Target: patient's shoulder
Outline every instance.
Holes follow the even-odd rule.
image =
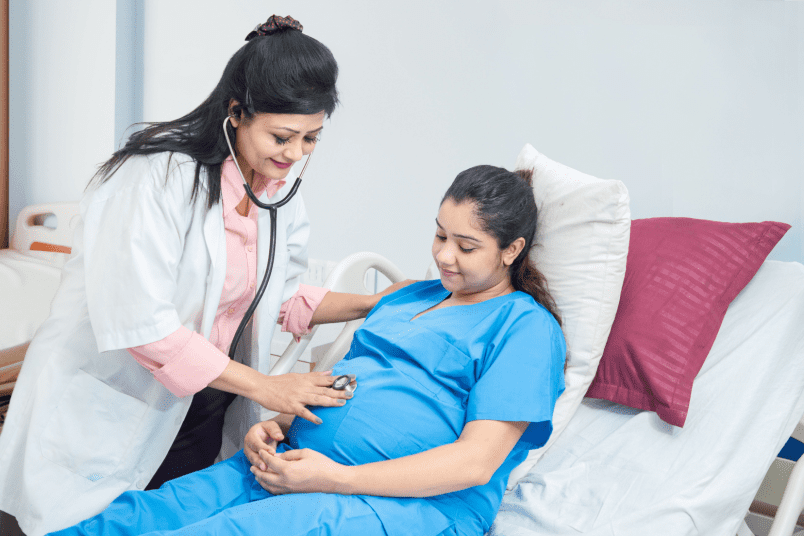
[[[522,331],[532,337],[549,337],[563,340],[563,333],[560,325],[550,311],[539,303],[530,295],[519,290],[508,295],[506,299],[499,301],[493,314],[489,315],[487,322],[492,325],[485,329],[501,334]]]
[[[434,280],[419,281],[406,286],[394,292],[383,297],[372,310],[368,316],[385,307],[393,305],[401,306],[410,304],[412,302],[417,302],[432,298],[436,294],[446,292],[439,279]]]

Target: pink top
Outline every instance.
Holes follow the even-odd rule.
[[[236,330],[255,294],[257,282],[257,234],[258,208],[252,204],[247,216],[241,216],[235,209],[245,195],[245,188],[231,156],[223,163],[221,171],[221,194],[227,251],[227,268],[223,290],[209,340],[183,326],[163,339],[152,343],[132,348],[128,350],[139,363],[153,372],[155,378],[177,396],[187,396],[200,391],[221,374],[229,362],[228,351]],[[280,317],[283,331],[290,331],[297,337],[308,332],[311,317],[329,289],[300,285],[299,291],[281,306]],[[255,172],[253,184],[254,193],[258,198],[264,192],[271,198],[286,182],[270,180]]]

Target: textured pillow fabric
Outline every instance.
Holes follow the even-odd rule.
[[[532,467],[561,433],[578,407],[594,375],[616,313],[625,271],[629,240],[630,214],[628,193],[622,182],[595,178],[551,160],[528,144],[521,150],[514,169],[532,169],[534,190],[538,214],[536,244],[531,254],[538,268],[547,279],[549,291],[555,300],[563,321],[563,331],[569,348],[564,393],[558,398],[553,417],[553,434],[545,446],[531,452],[525,462],[513,471],[509,480],[509,489]]]
[[[667,423],[682,427],[686,419],[693,382],[711,348],[730,303],[753,277],[769,253],[791,226],[776,222],[748,223],[726,223],[686,218],[653,218],[633,221],[624,283],[617,315],[595,378],[586,396],[605,399],[635,408],[654,411]]]

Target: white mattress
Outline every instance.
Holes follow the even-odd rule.
[[[654,535],[735,535],[766,472],[804,411],[804,265],[767,260],[755,277],[730,306],[715,343],[694,384],[689,414],[683,430],[663,423],[654,413],[639,411],[605,401],[586,399],[568,426],[534,469],[505,498],[490,535],[554,535],[637,536]]]
[[[6,348],[29,341],[38,327],[48,316],[52,300],[60,283],[61,268],[68,256],[62,253],[40,252],[21,252],[11,249],[2,249],[0,253],[0,349]]]

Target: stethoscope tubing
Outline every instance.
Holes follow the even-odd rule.
[[[311,153],[308,157],[300,173],[288,194],[281,200],[275,203],[263,203],[256,197],[243,174],[236,157],[228,135],[227,124],[232,116],[227,116],[223,123],[223,129],[228,148],[243,182],[246,193],[252,202],[258,207],[269,211],[270,219],[270,241],[268,263],[264,276],[252,302],[247,310],[234,335],[228,354],[230,359],[234,359],[236,349],[240,338],[263,296],[268,284],[273,267],[275,257],[277,209],[285,205],[297,192],[310,159]],[[331,389],[354,392],[356,386],[351,384],[356,380],[355,375],[340,375],[332,382]]]
[[[294,183],[289,193],[282,199],[275,203],[263,203],[255,195],[245,179],[236,157],[226,128],[231,116],[224,118],[223,127],[225,138],[231,155],[243,182],[247,195],[254,204],[260,208],[268,210],[270,217],[270,241],[268,263],[264,276],[252,302],[247,310],[236,331],[231,344],[228,355],[232,359],[234,359],[236,349],[240,338],[263,296],[272,272],[275,257],[277,209],[287,204],[299,189],[303,175],[309,163],[311,154],[308,158],[300,174]]]

